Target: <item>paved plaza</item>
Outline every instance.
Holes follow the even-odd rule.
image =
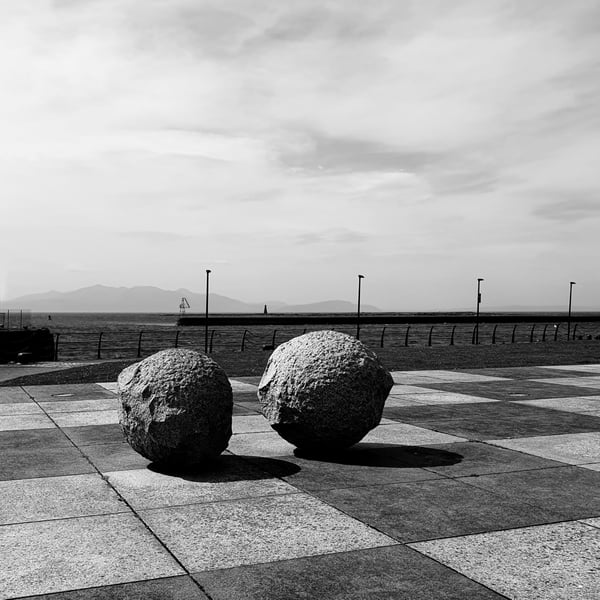
[[[163,473],[128,447],[118,426],[116,383],[0,387],[0,598],[107,599],[373,599],[600,599],[600,364],[472,370],[396,372],[381,425],[351,450],[332,456],[301,455],[273,431],[260,413],[255,391],[259,377],[232,378],[234,394],[233,436],[228,449],[209,471],[198,473]]]

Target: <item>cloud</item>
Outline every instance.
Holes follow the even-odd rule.
[[[119,236],[129,240],[137,240],[148,243],[153,244],[173,243],[177,242],[193,240],[196,236],[176,233],[172,232],[150,231],[124,231],[117,234]]]
[[[538,207],[535,211],[536,216],[552,221],[558,221],[568,223],[589,219],[596,219],[600,218],[600,205],[597,199],[597,192],[592,192],[574,195],[572,192],[565,191],[561,193],[554,190],[548,190],[544,198],[550,199],[550,201]],[[554,198],[562,196],[562,200],[551,200]]]
[[[358,231],[353,231],[345,229],[331,229],[318,232],[314,231],[301,233],[295,236],[295,243],[299,245],[328,244],[334,245],[343,244],[341,245],[362,243],[368,240],[370,237]]]

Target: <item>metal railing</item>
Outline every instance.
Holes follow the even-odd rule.
[[[479,336],[476,330],[477,326],[470,324],[376,325],[364,326],[361,330],[361,341],[371,348],[385,348],[423,346],[432,347],[466,345],[474,345],[478,339],[478,345],[528,343],[547,343],[567,340],[567,326],[563,323],[547,323],[491,324],[479,323]],[[167,348],[187,348],[204,351],[204,331],[189,327],[174,329],[151,330],[65,331],[54,334],[55,359],[77,358],[82,359],[140,358]],[[264,327],[247,328],[222,327],[209,330],[208,353],[225,351],[234,352],[269,351],[292,338],[315,329],[286,327],[275,329]],[[576,323],[572,328],[568,341],[583,340],[600,340],[600,323]],[[354,336],[356,328],[352,325],[343,325],[331,328]]]

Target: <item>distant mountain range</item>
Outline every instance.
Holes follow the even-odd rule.
[[[36,312],[97,312],[178,313],[182,298],[186,298],[190,306],[187,313],[203,313],[205,309],[205,294],[199,294],[183,288],[175,290],[164,290],[153,286],[123,287],[112,287],[100,285],[95,285],[69,292],[52,291],[45,293],[27,295],[15,298],[3,303],[3,307],[13,310],[21,309]],[[292,305],[276,301],[266,302],[269,313],[355,312],[356,303],[340,300],[329,300],[310,304]],[[248,303],[224,296],[210,293],[209,298],[209,309],[211,313],[263,313],[264,304]],[[360,305],[363,312],[381,312],[377,307],[369,305]]]

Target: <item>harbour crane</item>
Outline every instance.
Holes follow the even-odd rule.
[[[189,303],[185,297],[182,297],[179,306],[179,311],[180,316],[185,315],[186,308],[190,308],[190,304]]]

